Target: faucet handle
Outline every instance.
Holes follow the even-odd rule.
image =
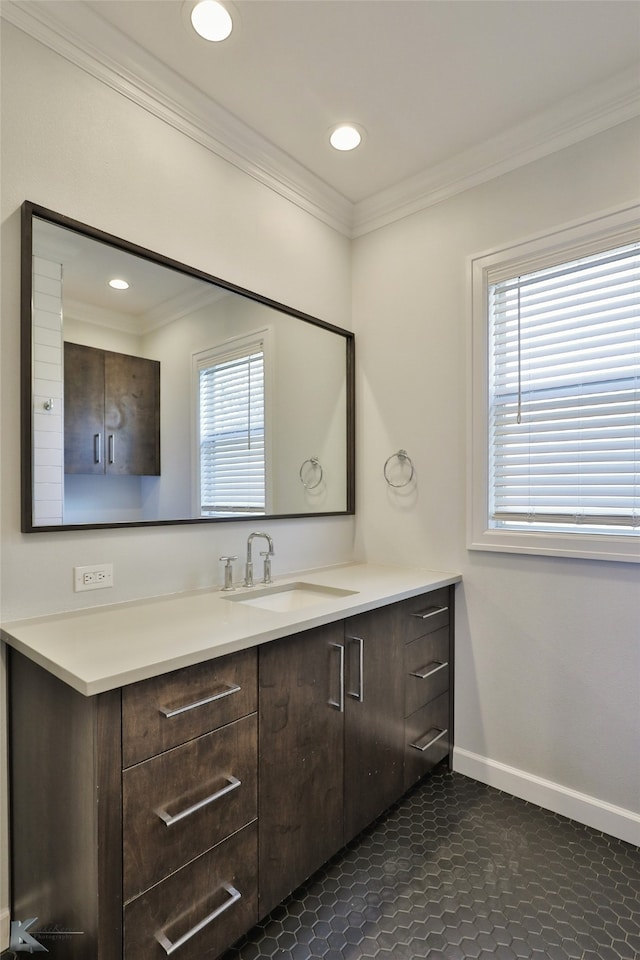
[[[270,558],[275,554],[272,550],[261,552],[261,555],[264,559],[264,566],[263,583],[268,584],[272,582],[271,573],[271,562]]]
[[[225,563],[224,573],[225,577],[225,584],[222,589],[225,591],[231,591],[235,589],[233,585],[233,574],[232,561],[238,560],[238,556],[222,556],[218,559]]]

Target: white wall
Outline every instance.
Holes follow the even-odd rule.
[[[353,244],[354,326],[358,347],[358,550],[369,559],[420,564],[463,572],[463,584],[458,592],[456,679],[456,768],[591,823],[640,842],[640,565],[469,552],[465,546],[465,510],[469,296],[468,257],[544,232],[563,224],[638,200],[640,192],[640,125],[636,120],[363,237]],[[392,492],[381,477],[384,460],[402,446],[415,461],[416,487]]]
[[[315,219],[9,25],[3,24],[2,79],[2,321],[3,352],[2,421],[2,615],[4,620],[95,603],[110,602],[220,582],[218,556],[223,553],[241,553],[248,529],[242,523],[142,530],[21,535],[19,531],[19,336],[19,207],[26,198],[338,325],[350,326],[350,261],[348,240]],[[276,550],[274,573],[351,557],[354,521],[349,517],[330,521],[279,522],[273,530]],[[72,591],[72,565],[112,560],[117,584],[112,592],[75,595]]]
[[[3,621],[53,611],[222,583],[220,554],[242,554],[249,528],[244,523],[26,535],[20,533],[19,345],[20,205],[28,199],[340,326],[350,326],[350,260],[348,240],[320,222],[4,22],[2,28],[2,274],[1,485],[2,572],[0,616]],[[354,520],[341,517],[265,524],[275,541],[274,574],[347,560],[352,556]],[[114,590],[76,594],[71,590],[73,565],[114,562]],[[6,788],[3,784],[0,856],[0,920],[7,921]],[[4,722],[0,727],[0,749],[4,750]]]

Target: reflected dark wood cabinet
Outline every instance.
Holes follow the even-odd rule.
[[[158,361],[65,342],[64,348],[64,461],[66,474],[160,476],[160,365]]]
[[[87,698],[13,649],[9,648],[12,917],[18,921],[38,917],[30,932],[58,960],[214,960],[395,800],[453,748],[453,585],[239,652]]]

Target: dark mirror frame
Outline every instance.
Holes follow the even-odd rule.
[[[258,521],[350,515],[355,514],[355,338],[352,332],[326,322],[234,284],[53,211],[30,201],[24,201],[21,210],[21,486],[21,528],[23,533],[41,533],[57,531],[139,527],[183,524]],[[126,252],[224,289],[276,310],[300,321],[318,326],[343,337],[345,342],[346,386],[346,509],[338,511],[223,517],[198,517],[170,519],[54,525],[33,525],[33,431],[32,422],[33,400],[32,377],[32,258],[34,217],[74,231],[103,243],[112,245]]]

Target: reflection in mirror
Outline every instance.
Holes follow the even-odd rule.
[[[353,334],[34,205],[23,204],[23,531],[51,529],[334,514],[353,512]]]

